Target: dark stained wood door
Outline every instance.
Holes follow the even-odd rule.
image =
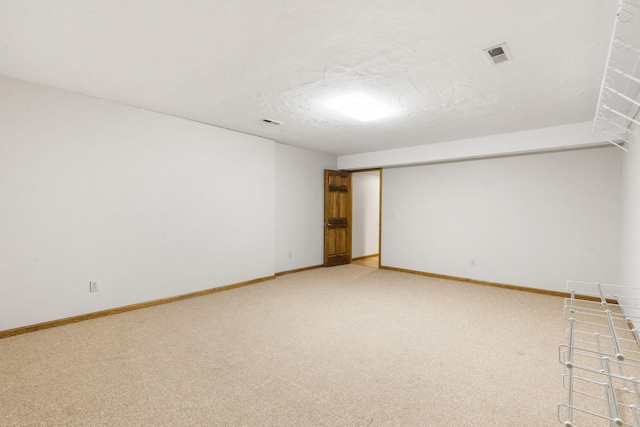
[[[339,171],[325,170],[325,198],[324,229],[324,267],[351,263],[351,250],[352,228],[351,224],[352,212],[351,173]]]

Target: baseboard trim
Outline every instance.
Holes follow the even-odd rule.
[[[317,265],[313,266],[289,270],[275,273],[275,277],[277,277],[289,274],[301,272],[324,267],[322,266],[324,265]]]
[[[457,281],[488,286],[527,292],[561,297],[570,299],[571,295],[569,292],[565,292],[541,289],[493,282],[479,280],[454,276],[412,270],[386,266],[381,266],[378,268],[382,269],[431,277]],[[585,300],[600,302],[600,299],[596,297],[583,295],[576,295],[577,298]],[[608,303],[616,303],[615,301],[607,299]]]
[[[0,339],[23,334],[70,324],[92,319],[113,315],[140,309],[169,303],[210,294],[242,287],[265,281],[273,280],[276,276],[274,275],[256,279],[185,294],[119,307],[56,320],[0,331]]]
[[[368,255],[352,258],[352,261],[355,261],[364,259],[371,258],[379,256],[379,254],[370,254],[372,255]]]

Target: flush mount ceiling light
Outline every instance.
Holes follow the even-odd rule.
[[[387,117],[391,114],[390,110],[371,101],[359,95],[353,94],[349,94],[343,96],[330,99],[326,101],[326,105],[344,114],[364,122],[375,120]]]

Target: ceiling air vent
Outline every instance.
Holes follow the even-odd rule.
[[[263,122],[268,123],[274,125],[280,125],[284,123],[272,119],[266,118],[262,119]]]
[[[496,64],[507,61],[512,59],[512,56],[505,42],[499,45],[488,48],[483,50],[488,58],[492,64]]]

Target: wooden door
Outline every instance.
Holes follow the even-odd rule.
[[[325,203],[324,226],[324,267],[345,264],[351,263],[351,251],[352,227],[351,229],[352,212],[351,173],[339,171],[325,170]]]

